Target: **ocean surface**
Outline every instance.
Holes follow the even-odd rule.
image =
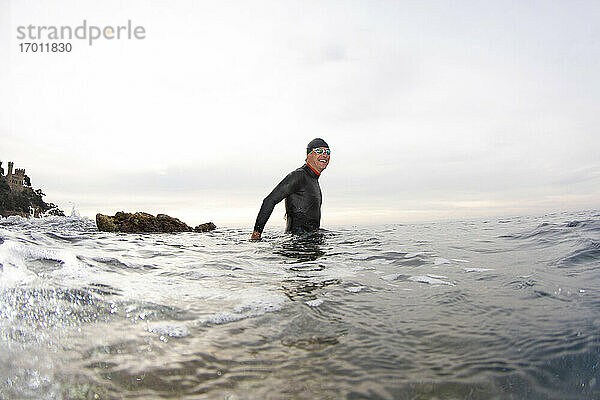
[[[78,216],[35,219],[0,218],[0,399],[573,399],[600,399],[600,210],[531,216],[420,224],[332,227],[317,234],[297,237],[283,234],[281,228],[267,228],[262,242],[249,242],[250,228],[221,227],[210,233],[153,234],[119,234],[98,232],[92,220]]]

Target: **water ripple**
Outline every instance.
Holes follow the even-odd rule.
[[[0,218],[0,398],[392,398],[463,398],[600,399],[598,372],[600,365],[600,279],[596,273],[600,252],[600,213],[593,211],[510,218],[333,229],[297,238],[268,227],[261,242],[248,242],[249,229],[222,227],[208,234],[110,234],[97,231],[92,220],[78,217],[56,217],[28,220],[16,217]]]

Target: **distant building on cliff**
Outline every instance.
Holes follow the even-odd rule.
[[[34,190],[31,186],[30,178],[25,174],[25,169],[14,169],[14,162],[8,162],[8,170],[6,176],[0,160],[0,217],[14,216],[29,217],[38,217],[46,215],[61,216],[65,215],[54,203],[47,203],[42,199],[45,195],[41,189]]]
[[[12,162],[8,162],[8,169],[6,177],[5,177],[12,191],[13,190],[22,191],[24,187],[28,187],[31,186],[29,178],[25,173],[25,169],[14,169],[13,173],[14,163]],[[2,163],[0,161],[0,170],[3,174],[3,170],[1,167]]]

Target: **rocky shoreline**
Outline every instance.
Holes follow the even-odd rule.
[[[47,215],[66,216],[54,203],[47,203],[43,201],[44,194],[41,189],[33,190],[30,179],[25,173],[25,169],[14,169],[14,163],[9,161],[6,176],[0,160],[0,217],[18,216],[26,218],[33,217],[41,217]],[[176,218],[163,214],[154,215],[143,212],[130,213],[118,212],[113,216],[104,215],[99,213],[96,216],[96,224],[99,231],[110,232],[139,233],[163,233],[186,232],[206,232],[216,229],[215,223],[210,222],[204,223],[193,228]]]

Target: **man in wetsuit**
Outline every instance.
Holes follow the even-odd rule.
[[[297,234],[307,232],[316,231],[320,225],[322,196],[318,180],[321,173],[328,165],[330,158],[330,150],[328,145],[322,138],[317,138],[308,143],[307,150],[306,164],[287,175],[263,201],[252,233],[251,240],[259,240],[266,224],[276,204],[285,198],[285,206],[287,219],[285,231]]]

